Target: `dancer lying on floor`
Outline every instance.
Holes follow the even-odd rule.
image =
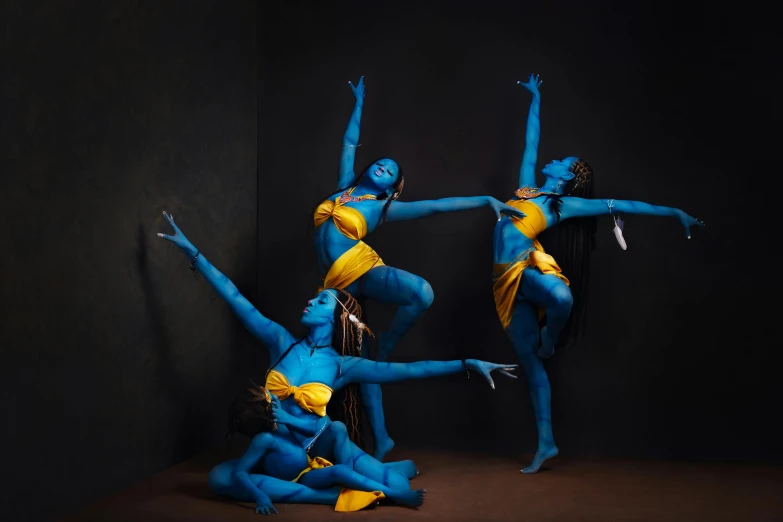
[[[550,384],[542,360],[552,356],[556,346],[565,347],[577,339],[584,315],[590,255],[595,243],[596,216],[607,215],[614,217],[616,238],[625,249],[619,213],[674,217],[679,220],[689,239],[692,227],[704,227],[703,223],[679,209],[652,205],[644,202],[607,199],[593,199],[594,172],[583,159],[572,157],[552,161],[541,170],[545,181],[541,187],[537,187],[535,170],[540,133],[540,81],[537,76],[530,75],[528,82],[520,84],[533,94],[527,122],[526,141],[515,196],[507,203],[524,213],[525,217],[503,217],[496,225],[494,233],[494,295],[498,316],[516,351],[523,368],[534,410],[538,432],[538,449],[533,461],[522,473],[536,473],[544,461],[557,455],[558,450],[553,439],[550,404]],[[538,240],[540,234],[551,228],[559,229],[567,278],[553,258],[545,252]]]
[[[414,463],[410,460],[397,462],[381,463],[363,451],[350,440],[346,426],[341,422],[331,422],[326,415],[316,422],[303,423],[297,418],[287,413],[278,398],[261,386],[253,385],[233,404],[229,426],[229,434],[240,433],[253,439],[242,458],[218,464],[209,473],[209,486],[216,494],[240,501],[256,503],[256,512],[263,514],[278,513],[272,502],[333,505],[336,511],[358,511],[385,497],[400,505],[418,507],[423,503],[426,491],[422,489],[411,490],[409,482],[417,473]],[[294,435],[294,431],[310,437],[320,433],[312,453],[317,456],[310,457]]]

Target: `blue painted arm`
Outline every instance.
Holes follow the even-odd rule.
[[[252,469],[271,448],[273,442],[271,433],[261,433],[253,438],[249,446],[243,455],[236,464],[233,472],[232,477],[238,487],[245,491],[247,495],[255,501],[258,509],[263,506],[273,509],[272,502],[268,495],[254,484],[249,475]]]
[[[218,293],[251,334],[266,345],[270,354],[270,360],[275,361],[288,346],[295,341],[292,335],[280,325],[262,315],[239,291],[232,281],[214,267],[208,261],[184,235],[174,222],[172,216],[164,211],[164,216],[175,231],[175,235],[157,234],[159,236],[172,242],[191,260],[198,254],[194,267]]]
[[[411,202],[392,201],[387,209],[386,222],[413,220],[442,213],[466,210],[487,206],[491,207],[495,212],[499,221],[502,214],[524,217],[523,213],[512,207],[490,196],[477,196],[473,197],[460,197],[444,198],[436,200],[426,200]]]
[[[653,205],[643,202],[623,200],[604,200],[586,199],[571,197],[563,197],[561,209],[561,220],[573,218],[596,216],[610,214],[610,204],[613,213],[677,217],[686,230],[686,234],[690,239],[690,226],[704,226],[703,222],[692,217],[680,209]]]
[[[513,379],[517,377],[509,373],[518,365],[502,365],[471,359],[467,359],[463,365],[463,361],[422,361],[410,363],[399,363],[379,362],[357,357],[346,357],[343,362],[341,373],[335,383],[335,388],[338,389],[350,383],[385,383],[413,379],[418,379],[452,374],[467,370],[476,371],[485,377],[494,389],[494,383],[490,375],[492,371],[497,370]]]
[[[537,76],[531,74],[527,83],[517,82],[531,92],[532,98],[527,120],[525,144],[519,175],[518,187],[536,187],[535,171],[540,135],[540,94],[538,88],[542,83]]]
[[[355,98],[355,104],[343,138],[343,145],[340,164],[338,184],[338,189],[346,188],[355,179],[354,166],[354,161],[360,133],[360,123],[363,105],[364,93],[364,88],[363,77],[361,77],[358,84],[354,87],[350,81],[349,84],[353,91]]]
[[[532,98],[527,120],[525,144],[519,175],[518,187],[536,187],[535,170],[537,158],[537,153],[540,137],[540,94],[537,87],[541,84],[537,76],[531,75],[527,83],[517,82],[531,92]]]
[[[282,408],[281,402],[277,396],[271,395],[271,407],[273,418],[276,423],[284,425],[290,429],[306,436],[313,436],[320,432],[323,428],[331,422],[330,418],[326,416],[315,419],[303,417],[299,417],[292,415]]]

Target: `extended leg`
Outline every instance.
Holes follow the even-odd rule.
[[[417,322],[432,303],[433,293],[429,284],[423,279],[413,274],[387,266],[372,268],[357,284],[362,294],[368,298],[379,302],[399,305],[388,330],[378,335],[378,361],[385,361],[401,337]],[[382,403],[382,392],[379,384],[361,384],[361,390],[364,406],[372,431],[375,445],[373,456],[380,462],[394,446],[394,442],[389,436],[386,429]],[[368,350],[364,350],[363,355],[369,357]]]
[[[536,353],[538,342],[538,323],[537,308],[529,302],[522,300],[518,300],[515,305],[514,313],[510,324],[506,331],[511,340],[524,372],[535,416],[538,436],[538,448],[533,461],[530,465],[522,470],[523,473],[534,473],[538,471],[544,461],[557,455],[558,450],[554,442],[551,419],[550,390],[550,383],[542,362]]]
[[[341,486],[356,490],[369,492],[380,491],[388,498],[400,504],[412,507],[418,507],[423,503],[426,492],[422,490],[399,489],[388,486],[364,476],[346,465],[342,464],[337,464],[330,467],[316,469],[306,473],[299,479],[299,483],[314,489],[322,489],[337,486]]]
[[[553,355],[557,340],[561,332],[567,323],[570,315],[573,299],[570,289],[563,281],[554,275],[541,273],[538,269],[530,268],[524,270],[520,293],[536,304],[546,309],[546,319],[547,325],[541,329],[541,344],[538,350],[539,357],[548,358]]]
[[[263,475],[252,474],[249,478],[275,503],[294,503],[335,505],[340,492],[339,488],[316,490],[302,484],[286,481]],[[257,499],[249,498],[247,491],[234,482],[232,475],[236,461],[229,461],[216,466],[209,472],[209,485],[214,493],[244,502],[255,502]]]

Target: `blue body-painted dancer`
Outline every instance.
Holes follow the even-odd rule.
[[[355,386],[359,383],[383,383],[439,376],[473,370],[485,377],[494,389],[491,372],[496,371],[513,378],[510,372],[518,365],[501,365],[472,359],[448,361],[424,361],[409,363],[393,363],[373,361],[361,357],[362,335],[366,332],[372,334],[362,320],[362,311],[357,301],[345,290],[326,288],[309,301],[303,311],[301,321],[309,330],[306,336],[297,339],[283,327],[264,316],[243,296],[229,279],[215,268],[183,234],[170,215],[164,212],[164,216],[174,230],[174,235],[158,234],[176,245],[191,261],[191,269],[198,271],[227,303],[246,328],[267,347],[273,364],[267,373],[265,388],[281,400],[277,415],[289,429],[285,440],[298,442],[298,447],[317,456],[337,454],[331,437],[323,436],[330,424],[326,415],[326,406],[335,390],[347,387],[345,410],[351,437],[355,438],[358,428]],[[291,470],[270,465],[273,472],[267,471],[270,476],[286,480]],[[259,494],[259,508],[264,512],[268,499]],[[243,477],[243,491],[254,491]],[[407,493],[397,500],[403,503],[410,503]],[[400,492],[389,492],[392,499]],[[233,483],[222,486],[233,487],[238,484]],[[317,499],[328,498],[319,493]],[[258,429],[251,436],[265,430]]]
[[[591,199],[593,192],[593,171],[585,161],[574,156],[550,162],[541,171],[545,180],[541,187],[537,187],[535,171],[540,133],[540,80],[532,74],[527,82],[518,82],[533,94],[527,122],[525,147],[519,174],[519,187],[513,199],[507,202],[525,214],[524,218],[504,217],[496,224],[494,234],[494,296],[499,317],[514,347],[524,370],[535,414],[538,433],[538,449],[533,461],[523,472],[536,473],[544,461],[558,454],[552,431],[550,404],[550,385],[542,360],[552,356],[556,345],[570,344],[577,337],[584,307],[584,295],[589,266],[589,256],[594,246],[595,216],[610,215],[615,218],[617,239],[625,249],[617,214],[639,214],[673,217],[679,219],[690,239],[690,227],[705,225],[679,209],[633,201]],[[563,273],[555,260],[543,250],[537,238],[544,230],[557,226],[561,240],[566,242],[564,265],[568,267],[568,273]]]
[[[378,361],[385,361],[399,340],[422,316],[432,303],[434,296],[431,286],[422,278],[406,271],[385,265],[378,254],[361,240],[383,223],[418,219],[437,214],[486,207],[493,208],[498,219],[504,214],[522,217],[520,212],[490,196],[455,197],[424,201],[402,202],[397,200],[402,191],[404,180],[401,167],[391,158],[380,158],[357,175],[354,170],[354,161],[359,138],[360,122],[365,93],[363,77],[355,87],[349,82],[355,98],[355,104],[343,140],[337,190],[320,203],[314,212],[315,244],[319,267],[324,280],[323,287],[344,289],[356,296],[383,303],[396,305],[397,309],[389,327],[378,336]],[[375,446],[373,455],[381,461],[394,445],[386,430],[382,404],[382,392],[379,384],[362,384],[361,389],[363,402],[373,436]],[[363,356],[370,357],[366,349]]]

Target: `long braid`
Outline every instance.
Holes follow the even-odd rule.
[[[573,298],[573,303],[567,324],[561,333],[557,343],[557,350],[564,350],[578,341],[584,331],[586,321],[587,303],[589,292],[588,282],[590,269],[590,255],[595,247],[596,217],[586,217],[566,220],[542,234],[542,240],[549,243],[547,250],[552,252],[571,283],[570,287]],[[591,199],[594,197],[595,182],[592,168],[584,160],[579,159],[570,166],[570,171],[574,173],[574,177],[566,186],[564,192],[569,196]],[[559,221],[562,202],[560,196],[550,195],[550,204]]]
[[[335,326],[333,336],[333,346],[337,349],[338,345],[342,357],[348,356],[361,357],[363,334],[365,330],[372,336],[374,336],[371,330],[361,321],[362,311],[360,304],[351,294],[343,290],[337,290],[338,304],[335,309]],[[343,412],[350,439],[361,447],[360,413],[359,402],[359,386],[356,382],[346,386],[343,404]]]

